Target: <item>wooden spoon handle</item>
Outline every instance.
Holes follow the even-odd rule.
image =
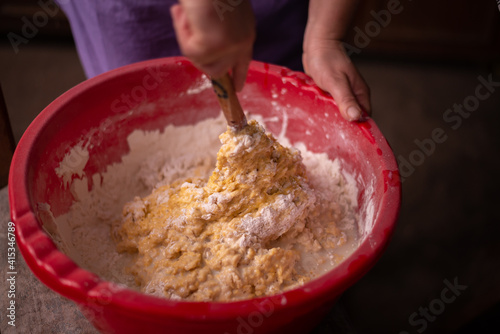
[[[222,110],[229,126],[237,130],[241,130],[243,128],[247,125],[247,121],[237,96],[231,79],[228,73],[218,79],[212,78],[212,84],[219,101]]]

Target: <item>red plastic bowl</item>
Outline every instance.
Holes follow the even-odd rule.
[[[288,109],[287,137],[293,142],[304,142],[309,150],[328,153],[329,157],[342,159],[344,169],[354,175],[360,192],[359,207],[362,229],[362,242],[355,252],[333,270],[301,287],[275,296],[235,302],[188,302],[168,300],[146,295],[121,287],[77,266],[71,259],[58,250],[51,238],[44,231],[37,210],[37,203],[49,203],[55,216],[67,212],[73,200],[71,193],[54,171],[70,148],[83,139],[90,139],[90,158],[84,170],[88,178],[96,172],[103,172],[108,164],[119,161],[128,150],[125,138],[135,129],[162,129],[168,124],[190,124],[218,115],[220,109],[212,89],[197,89],[202,81],[202,74],[184,58],[165,58],[133,64],[106,73],[81,83],[54,101],[34,120],[20,141],[12,162],[9,181],[9,197],[12,220],[16,223],[17,244],[26,262],[37,277],[50,288],[77,303],[84,314],[100,331],[108,333],[151,333],[158,332],[181,333],[303,333],[315,327],[341,293],[367,272],[381,255],[393,231],[400,205],[400,185],[398,169],[391,149],[371,118],[359,123],[349,123],[342,118],[332,98],[319,89],[306,75],[273,65],[257,62],[251,64],[246,85],[240,97],[244,109],[268,117],[283,117],[282,112],[273,108],[272,101]],[[280,122],[266,124],[271,132],[280,133]],[[185,93],[190,87],[192,95]]]

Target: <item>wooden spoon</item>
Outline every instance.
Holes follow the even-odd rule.
[[[235,91],[232,80],[227,72],[225,75],[220,78],[216,79],[212,78],[212,84],[215,92],[217,96],[222,110],[229,126],[238,131],[242,129],[247,125],[247,121]]]

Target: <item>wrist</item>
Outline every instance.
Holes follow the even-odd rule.
[[[321,53],[327,50],[330,54],[333,51],[342,52],[340,53],[345,54],[345,51],[342,40],[321,38],[316,37],[304,41],[303,48],[303,54],[314,54]]]

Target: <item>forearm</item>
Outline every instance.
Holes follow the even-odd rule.
[[[308,21],[304,38],[304,51],[313,44],[323,41],[339,40],[343,39],[351,22],[355,11],[359,1],[357,0],[310,0]]]

